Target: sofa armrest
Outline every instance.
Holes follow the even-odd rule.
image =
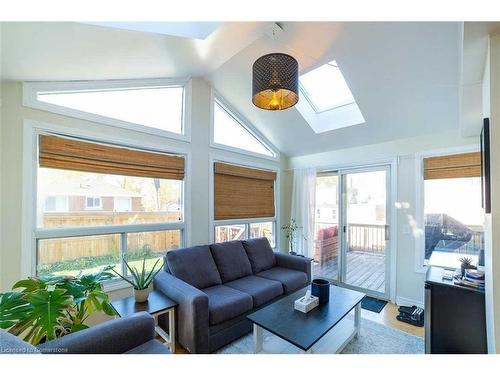
[[[42,353],[53,354],[120,354],[139,346],[150,340],[154,339],[154,320],[150,315],[145,312],[141,312],[128,317],[113,319],[81,331],[75,332],[57,339],[41,344],[37,347]]]
[[[164,271],[160,271],[154,280],[154,288],[158,290],[179,304],[176,310],[177,316],[177,331],[178,341],[191,353],[209,353],[209,319],[208,296],[200,290]]]
[[[293,269],[299,271],[305,272],[307,275],[308,282],[311,282],[311,273],[312,259],[310,258],[295,255],[291,255],[282,253],[275,252],[275,255],[277,266],[287,268]]]

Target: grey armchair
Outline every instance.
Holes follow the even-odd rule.
[[[168,348],[155,339],[154,320],[149,314],[142,312],[129,317],[111,320],[84,330],[73,333],[54,340],[43,343],[35,347],[4,330],[0,330],[0,354],[115,354],[170,354]]]

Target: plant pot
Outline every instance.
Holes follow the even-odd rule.
[[[324,304],[329,302],[329,290],[330,284],[328,280],[322,279],[313,279],[311,283],[311,295],[315,296],[319,298],[319,304]]]
[[[147,287],[146,289],[142,289],[140,290],[134,289],[134,293],[135,301],[138,303],[142,303],[148,300],[149,290]]]

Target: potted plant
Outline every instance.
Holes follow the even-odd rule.
[[[132,285],[134,292],[135,301],[139,303],[145,302],[148,298],[149,294],[149,286],[158,272],[162,269],[163,262],[157,270],[156,267],[160,259],[157,259],[150,271],[146,271],[146,256],[144,256],[142,264],[142,268],[140,270],[133,266],[131,267],[124,257],[122,257],[123,261],[130,273],[132,277],[131,279],[122,275],[113,269],[111,270],[121,278],[128,283]]]
[[[299,229],[303,228],[297,225],[295,219],[291,219],[290,223],[282,226],[282,228],[281,228],[284,232],[287,239],[289,243],[290,249],[290,254],[294,255],[296,254],[293,247],[296,237],[296,233]]]
[[[106,267],[97,272],[76,277],[64,276],[42,276],[20,280],[12,287],[19,290],[0,294],[0,328],[6,329],[11,333],[22,338],[34,345],[61,337],[70,333],[88,328],[84,321],[94,312],[101,311],[110,316],[117,315],[109,302],[108,295],[102,290],[102,282],[115,277],[109,271],[111,267]]]
[[[476,268],[473,264],[472,258],[467,257],[463,257],[458,260],[461,262],[461,274],[464,278],[466,269],[476,269]]]

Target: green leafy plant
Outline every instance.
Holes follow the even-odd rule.
[[[20,337],[34,345],[81,330],[88,328],[84,321],[94,312],[101,311],[108,315],[112,316],[116,314],[109,302],[108,296],[102,289],[102,282],[113,277],[112,273],[108,272],[112,267],[106,267],[95,273],[75,277],[57,276],[43,276],[19,280],[12,288],[22,290],[10,292],[0,294],[0,328],[6,329],[11,333]]]
[[[293,246],[295,241],[296,235],[298,230],[302,228],[297,225],[295,219],[291,219],[290,223],[282,226],[281,228],[284,232],[287,239],[290,245],[290,251],[293,252]]]
[[[132,268],[124,257],[122,258],[125,265],[132,276],[132,279],[130,279],[116,271],[112,269],[113,272],[125,281],[133,286],[134,289],[138,290],[142,290],[147,289],[153,280],[156,275],[161,269],[163,265],[163,261],[158,269],[156,269],[157,264],[159,263],[160,259],[157,259],[150,271],[146,271],[146,255],[143,259],[142,266],[140,270],[133,266]]]

